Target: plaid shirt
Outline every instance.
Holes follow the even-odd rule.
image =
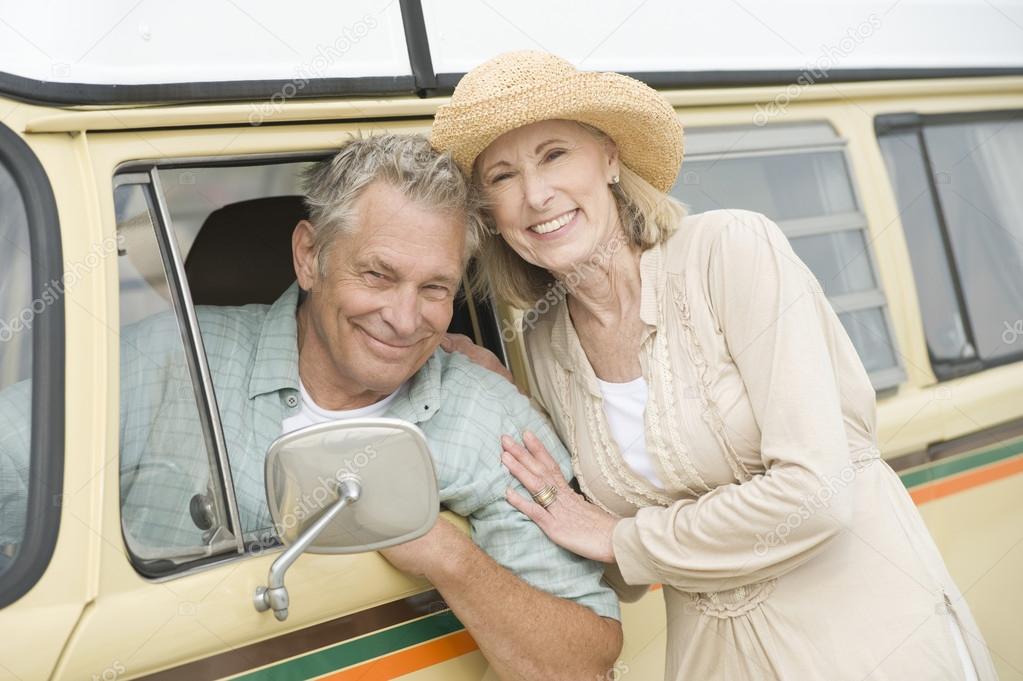
[[[426,434],[434,460],[441,500],[448,509],[469,519],[473,540],[496,561],[536,587],[587,606],[602,616],[620,618],[617,597],[602,580],[603,567],[555,546],[534,523],[505,502],[505,491],[510,485],[527,494],[500,464],[500,434],[519,436],[527,429],[536,433],[570,478],[569,456],[543,416],[504,379],[471,363],[464,355],[437,350],[387,410],[387,415],[417,424]],[[163,313],[122,329],[120,438],[122,526],[130,548],[138,558],[151,559],[200,555],[207,543],[189,514],[189,502],[196,493],[206,494],[211,468],[175,316]],[[281,434],[282,420],[300,409],[296,316],[299,289],[294,284],[272,305],[196,308],[222,422],[243,530],[248,537],[273,531],[264,488],[263,464],[268,445]],[[24,528],[25,489],[28,473],[28,382],[0,391],[0,544],[19,541]]]

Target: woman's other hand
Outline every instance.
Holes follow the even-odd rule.
[[[441,348],[448,352],[460,352],[464,354],[474,363],[501,376],[514,385],[514,378],[510,371],[503,365],[496,355],[487,349],[477,345],[469,337],[462,334],[456,334],[446,333],[440,343]]]
[[[583,557],[606,563],[614,563],[613,532],[618,518],[602,510],[588,501],[570,487],[557,464],[539,439],[527,430],[523,436],[523,446],[507,435],[502,436],[502,461],[511,473],[532,495],[536,495],[550,484],[557,494],[546,508],[532,500],[527,500],[509,487],[505,495],[509,503],[532,520],[558,545]]]

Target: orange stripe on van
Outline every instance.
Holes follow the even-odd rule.
[[[473,651],[479,648],[467,631],[463,630],[347,669],[321,677],[321,681],[388,681],[397,677],[427,668]]]
[[[932,501],[1010,476],[1019,473],[1023,472],[1023,457],[1018,457],[984,467],[965,472],[961,474],[910,490],[910,494],[915,503],[919,505]]]

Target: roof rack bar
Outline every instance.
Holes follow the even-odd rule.
[[[399,0],[400,7],[410,64],[417,93],[420,97],[429,97],[433,95],[437,87],[437,77],[434,71],[421,0]]]

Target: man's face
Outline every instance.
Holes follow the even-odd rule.
[[[326,275],[321,277],[315,266],[303,261],[301,237],[296,235],[296,263],[300,285],[310,292],[299,315],[301,354],[312,353],[313,365],[308,364],[309,355],[300,361],[303,371],[310,369],[318,372],[317,382],[366,405],[394,391],[421,368],[439,345],[453,315],[453,300],[460,283],[465,234],[463,217],[414,204],[386,182],[380,181],[369,186],[357,201],[358,224],[353,234],[340,236],[324,252]]]

